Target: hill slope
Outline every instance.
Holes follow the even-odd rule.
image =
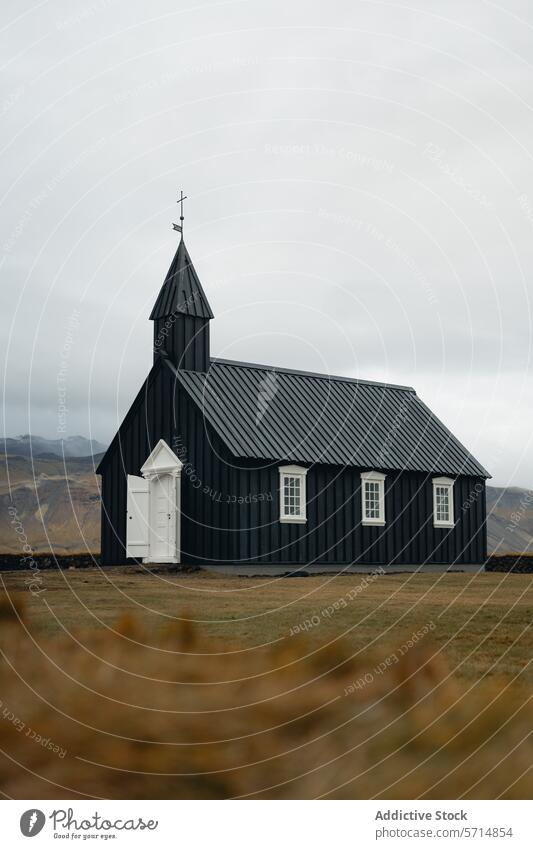
[[[99,480],[94,471],[99,457],[69,458],[65,462],[60,457],[29,457],[0,455],[1,470],[0,477],[0,510],[4,520],[0,525],[0,550],[12,553],[19,553],[27,538],[34,551],[50,551],[50,546],[57,554],[100,550],[100,509],[98,485]]]
[[[502,488],[487,486],[487,511],[489,516],[488,527],[488,545],[489,551],[499,554],[511,552],[533,553],[533,491],[516,487]]]

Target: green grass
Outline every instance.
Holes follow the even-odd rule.
[[[521,679],[533,684],[533,640],[530,627],[533,620],[533,576],[525,574],[404,574],[379,577],[350,600],[348,594],[360,585],[365,575],[325,576],[302,579],[237,578],[206,573],[148,575],[125,568],[41,572],[43,594],[34,597],[26,587],[27,572],[4,573],[0,576],[7,592],[20,592],[24,596],[31,630],[35,636],[109,627],[124,613],[135,613],[154,635],[171,622],[184,618],[194,621],[200,634],[218,640],[223,648],[233,642],[253,647],[292,639],[290,633],[307,621],[315,622],[307,631],[310,642],[324,644],[343,636],[353,653],[367,653],[384,659],[393,647],[399,646],[417,629],[434,622],[435,627],[427,638],[444,649],[450,666],[463,681],[478,680],[485,675],[510,678],[522,673]],[[321,611],[343,598],[347,603],[327,617]]]

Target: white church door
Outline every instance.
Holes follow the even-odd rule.
[[[142,558],[144,563],[180,563],[181,497],[181,462],[163,439],[159,441],[141,469],[142,477],[127,475],[127,486],[126,548],[128,557]]]
[[[177,523],[176,496],[176,478],[167,474],[153,478],[150,482],[150,512],[151,520],[150,561],[155,562],[163,562],[176,560],[176,527]]]

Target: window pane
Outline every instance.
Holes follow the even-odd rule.
[[[378,481],[371,481],[365,480],[363,493],[364,497],[364,517],[367,519],[382,520],[381,509],[381,502],[382,482]]]
[[[285,474],[283,478],[283,514],[287,516],[301,516],[301,478]]]
[[[437,522],[451,522],[451,498],[450,487],[446,485],[437,485],[435,488],[435,518]]]

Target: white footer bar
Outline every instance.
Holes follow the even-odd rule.
[[[369,846],[405,847],[422,846],[447,847],[509,847],[515,849],[533,846],[533,831],[529,801],[422,802],[404,801],[173,801],[129,800],[107,801],[6,801],[0,807],[2,847],[28,846],[41,847],[77,844],[81,845],[142,846],[232,849],[281,849],[294,846],[316,849],[344,848],[365,849]]]

